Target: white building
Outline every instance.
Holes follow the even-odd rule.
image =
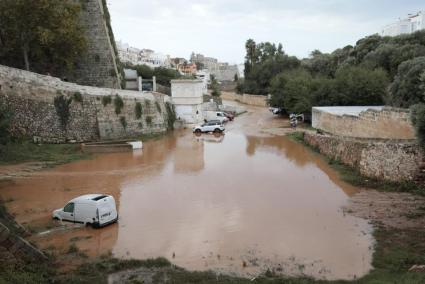
[[[116,43],[120,60],[124,63],[129,63],[135,65],[146,65],[152,68],[162,67],[167,68],[171,68],[171,63],[170,56],[159,53],[149,49],[140,49],[129,46],[129,44],[121,42],[122,41],[117,41]]]
[[[171,63],[170,56],[165,55],[161,53],[157,53],[152,50],[147,49],[143,49],[140,54],[139,61],[138,65],[139,64],[143,64],[148,66],[152,68],[156,68],[161,67],[169,68],[171,67]]]
[[[136,65],[139,59],[139,55],[141,51],[140,49],[135,48],[131,47],[127,44],[120,41],[119,40],[116,44],[118,50],[118,54],[120,59],[122,63],[128,63]]]
[[[425,12],[421,11],[416,14],[410,15],[405,19],[401,19],[398,21],[394,23],[388,25],[384,27],[380,34],[383,36],[395,36],[403,34],[408,34],[413,33],[420,30],[425,29]]]
[[[171,80],[171,86],[172,102],[175,106],[176,118],[183,120],[187,124],[198,124],[203,122],[204,120],[202,109],[203,99],[203,80]]]

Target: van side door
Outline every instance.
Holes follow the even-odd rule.
[[[66,220],[69,221],[74,222],[75,218],[74,217],[74,213],[75,205],[72,201],[71,203],[69,203],[64,207],[62,212],[61,213],[62,220]]]

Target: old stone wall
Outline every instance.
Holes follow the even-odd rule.
[[[69,76],[70,81],[83,85],[120,89],[120,73],[118,69],[116,55],[113,46],[113,40],[109,31],[110,26],[109,19],[109,13],[104,0],[74,0],[82,5],[80,21],[84,29],[87,42],[87,52],[81,55],[80,59],[74,71]]]
[[[354,115],[338,115],[313,109],[313,127],[334,135],[338,135],[348,137],[369,138],[392,139],[415,139],[415,132],[410,119],[410,113],[408,110],[385,107],[380,111],[371,109],[361,112],[358,116]]]
[[[334,136],[305,133],[304,140],[307,144],[312,146],[331,159],[340,161],[344,164],[351,166],[359,170],[362,175],[379,179],[392,181],[409,180],[411,181],[416,180],[420,172],[421,167],[423,163],[424,155],[420,147],[415,143],[399,141],[388,141],[366,140]]]
[[[221,97],[224,100],[231,100],[239,102],[245,104],[255,106],[267,107],[268,105],[266,96],[252,95],[246,94],[240,95],[233,92],[224,92],[223,90]]]
[[[133,91],[118,90],[85,86],[64,82],[56,78],[7,67],[0,65],[0,99],[5,102],[13,114],[11,129],[15,136],[31,138],[35,136],[39,137],[46,142],[62,142],[74,140],[78,142],[128,138],[146,134],[166,131],[168,126],[168,118],[165,103],[167,97],[158,93],[144,93]],[[70,103],[68,108],[69,116],[65,124],[61,118],[64,112],[59,110],[55,102],[61,97]],[[122,107],[117,112],[116,105],[122,100]],[[140,111],[136,111],[136,105]]]

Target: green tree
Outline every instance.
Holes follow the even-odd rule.
[[[74,1],[52,0],[35,0],[31,1],[21,0],[0,0],[0,64],[9,65],[15,67],[38,72],[49,72],[56,75],[62,72],[71,70],[74,66],[77,60],[86,49],[86,41],[83,30],[79,23],[80,4],[75,4]]]
[[[215,97],[219,97],[221,94],[220,87],[218,82],[214,75],[211,74],[210,77],[210,82],[211,80],[210,87],[212,91],[211,95]]]
[[[398,71],[393,83],[391,84],[388,96],[385,101],[390,105],[398,107],[409,107],[412,105],[420,103],[425,101],[424,93],[422,88],[423,86],[423,75],[425,68],[425,57],[418,57],[404,62],[399,66]]]
[[[335,85],[338,96],[334,103],[338,105],[382,105],[386,94],[386,89],[389,83],[387,73],[382,69],[371,70],[363,67],[352,66],[338,70],[335,79]]]
[[[169,87],[171,86],[171,80],[181,78],[181,77],[180,73],[176,70],[162,67],[152,68],[148,66],[143,64],[144,65],[127,65],[126,67],[131,69],[135,69],[137,72],[138,76],[140,76],[144,79],[152,79],[154,75],[158,84]]]
[[[274,106],[284,108],[288,113],[292,112],[301,113],[311,112],[311,110],[313,99],[312,95],[314,86],[314,81],[310,73],[302,69],[298,69],[289,72],[281,73],[272,80],[271,85],[271,97],[270,104]]]
[[[246,52],[245,61],[245,68],[244,72],[245,78],[249,77],[251,71],[256,63],[257,63],[258,59],[256,48],[256,44],[254,40],[252,39],[248,39],[245,45]]]

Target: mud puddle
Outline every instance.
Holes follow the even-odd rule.
[[[166,257],[179,266],[192,270],[213,270],[223,273],[253,277],[269,269],[285,275],[306,275],[322,279],[350,279],[364,275],[371,269],[372,246],[371,227],[366,220],[343,213],[342,208],[356,189],[340,181],[334,171],[319,157],[302,146],[283,137],[267,134],[267,129],[276,129],[288,122],[277,119],[264,109],[249,108],[248,112],[227,125],[225,137],[205,134],[197,137],[188,131],[179,131],[157,140],[145,143],[143,151],[102,155],[92,160],[81,161],[38,172],[29,177],[17,179],[12,183],[4,184],[0,190],[0,197],[7,201],[8,210],[21,222],[41,233],[30,239],[42,247],[65,253],[71,244],[75,244],[89,256],[97,256],[110,252],[116,257],[133,258]],[[50,221],[52,210],[62,207],[70,199],[86,193],[110,193],[116,198],[120,218],[119,223],[99,230],[81,227],[62,228],[60,223]]]

